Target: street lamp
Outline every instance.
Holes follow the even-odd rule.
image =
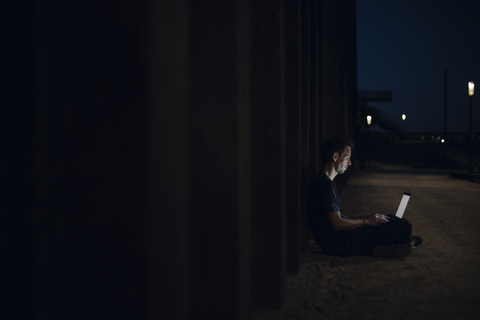
[[[367,121],[367,125],[368,125],[366,129],[367,139],[368,143],[367,152],[367,161],[366,166],[369,167],[370,161],[370,148],[371,142],[369,136],[369,130],[370,126],[372,123],[372,117],[371,115],[367,115],[366,119]]]
[[[402,114],[402,120],[406,120],[406,115],[404,114]]]
[[[470,97],[470,130],[469,153],[469,173],[473,173],[474,172],[473,167],[472,154],[473,140],[472,121],[472,114],[473,112],[472,103],[474,92],[474,82],[470,81],[472,82],[468,82],[468,93]]]

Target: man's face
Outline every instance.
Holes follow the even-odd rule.
[[[334,158],[335,159],[334,164],[335,171],[339,174],[343,174],[347,169],[350,164],[351,166],[351,160],[350,162],[351,154],[351,148],[348,146],[346,146],[345,149],[342,154],[338,156],[337,152],[336,154],[335,152],[334,156],[337,155],[336,159]]]

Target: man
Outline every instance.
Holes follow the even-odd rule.
[[[419,237],[411,237],[412,227],[409,221],[395,217],[378,214],[374,214],[361,218],[349,219],[340,213],[339,199],[333,179],[339,174],[343,174],[351,164],[351,157],[353,142],[345,136],[335,136],[323,142],[320,151],[324,167],[311,183],[308,189],[308,215],[314,237],[318,245],[328,254],[342,256],[347,256],[371,254],[375,256],[389,258],[403,258],[411,254],[411,247],[420,245],[423,240]]]

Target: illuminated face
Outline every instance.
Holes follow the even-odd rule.
[[[343,174],[347,169],[350,164],[351,166],[351,159],[350,161],[351,155],[351,149],[348,145],[342,153],[339,157],[338,153],[334,153],[334,165],[335,171],[339,174]]]

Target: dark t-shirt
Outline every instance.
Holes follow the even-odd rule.
[[[329,178],[325,172],[320,172],[313,180],[308,188],[308,216],[314,237],[318,245],[319,245],[325,250],[339,242],[341,242],[345,235],[345,231],[334,231],[328,216],[328,213],[335,211],[340,211],[339,199],[336,187],[333,181]]]

